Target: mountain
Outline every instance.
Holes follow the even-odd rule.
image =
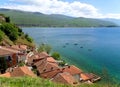
[[[110,19],[103,19],[109,21],[116,23],[119,27],[120,25],[120,19],[112,19],[108,18]]]
[[[37,12],[31,12],[23,11],[8,9],[2,9],[1,7],[0,12],[2,14],[4,14],[10,17],[11,18],[11,22],[12,22],[20,26],[33,26],[48,27],[105,27],[118,26],[115,23],[107,21],[97,19],[85,18],[80,17],[78,18],[71,17],[63,15],[55,14],[48,15]]]

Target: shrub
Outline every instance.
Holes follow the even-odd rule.
[[[40,44],[38,48],[38,52],[43,52],[44,51],[48,53],[49,54],[50,53],[52,48],[51,47],[50,45],[46,44]]]
[[[34,40],[30,37],[29,36],[28,34],[25,34],[25,39],[26,37],[27,41],[32,43],[33,41]]]
[[[14,41],[17,40],[18,36],[18,30],[15,26],[15,25],[8,23],[3,23],[0,27],[1,30],[8,36],[10,40]]]
[[[53,52],[51,56],[55,59],[58,60],[61,60],[61,57],[59,53],[57,52],[54,52],[54,54]]]

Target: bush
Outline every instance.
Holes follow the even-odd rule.
[[[25,34],[25,39],[26,37],[27,41],[32,43],[33,41],[34,40],[30,37],[29,36],[28,34]]]
[[[9,23],[10,23],[10,17],[5,17],[6,22]]]
[[[8,23],[3,23],[0,27],[1,30],[8,36],[10,40],[14,41],[17,40],[18,36],[18,30],[16,26],[15,28],[15,25]]]
[[[64,59],[62,63],[61,61],[59,64],[59,66],[63,66],[61,67],[65,66],[66,62]]]
[[[0,29],[0,41],[2,41],[3,37],[3,33]]]
[[[57,52],[54,52],[54,54],[53,52],[51,56],[55,59],[58,60],[61,60],[61,57],[59,53]]]
[[[46,44],[40,44],[38,48],[38,52],[43,52],[44,51],[48,53],[49,54],[50,53],[52,48],[51,47],[50,45]]]

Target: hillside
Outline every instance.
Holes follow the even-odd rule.
[[[108,18],[110,19],[102,19],[105,20],[110,21],[116,23],[119,27],[120,25],[120,19],[112,19]]]
[[[0,77],[0,87],[71,87],[73,86],[61,84],[57,83],[57,84],[52,82],[49,80],[42,79],[37,77],[35,78],[30,77],[26,77],[12,78],[4,78]],[[115,84],[111,85],[110,83],[106,84],[108,83],[104,84],[104,83],[99,84],[95,83],[93,84],[80,84],[80,86],[75,86],[78,87],[119,87],[119,84]]]
[[[28,36],[30,35],[24,34],[25,33],[21,31],[23,30],[21,29],[14,24],[12,23],[10,23],[10,18],[8,17],[3,16],[5,15],[0,15],[0,45],[6,45],[21,44],[25,44],[29,46],[33,46],[34,45],[33,41],[31,37]]]
[[[0,13],[4,14],[10,17],[11,17],[11,22],[16,24],[20,26],[33,26],[48,27],[109,27],[118,26],[115,23],[107,21],[99,20],[99,19],[83,18],[79,17],[81,18],[67,17],[69,16],[55,14],[47,15],[37,12],[28,12],[15,10],[5,9],[0,9]]]

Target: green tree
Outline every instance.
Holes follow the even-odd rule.
[[[9,23],[10,23],[10,17],[5,17],[6,22]]]
[[[49,54],[50,53],[52,49],[50,45],[46,44],[40,44],[38,48],[38,52],[43,52],[44,51],[48,53]]]
[[[26,40],[32,43],[33,41],[34,40],[30,37],[29,36],[28,34],[25,34],[25,38],[28,39]]]
[[[18,28],[13,24],[7,23],[3,23],[0,27],[1,30],[8,36],[10,40],[14,41],[17,40],[18,36]]]
[[[57,52],[54,52],[54,54],[53,52],[51,56],[55,59],[58,60],[61,60],[61,57],[59,53]]]
[[[61,67],[65,66],[66,62],[65,60],[61,60],[63,61],[59,63],[59,66],[63,66]]]
[[[0,70],[2,70],[2,73],[5,72],[6,68],[7,70],[7,65],[6,61],[4,57],[0,57]]]
[[[0,29],[0,41],[2,41],[3,37],[3,33]]]

